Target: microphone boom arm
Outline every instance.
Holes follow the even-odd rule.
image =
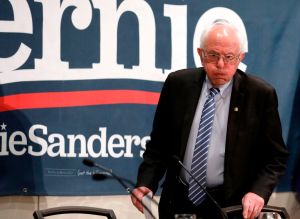
[[[140,200],[138,198],[132,191],[124,182],[123,178],[120,177],[114,173],[113,173],[112,169],[107,168],[101,165],[96,163],[93,161],[89,159],[85,158],[83,161],[83,164],[87,165],[86,166],[99,168],[100,169],[112,176],[113,178],[117,180],[122,187],[131,195],[141,204],[146,211],[150,214],[153,219],[155,219],[155,217],[149,208],[143,204],[144,203]]]
[[[204,188],[202,184],[197,180],[185,166],[178,157],[174,155],[173,157],[180,165],[189,175],[196,183],[205,193],[209,198],[216,206],[220,212],[222,216],[224,219],[228,219],[228,218],[227,214],[223,211],[221,207],[217,202],[206,189],[207,188]]]

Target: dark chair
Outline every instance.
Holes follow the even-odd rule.
[[[236,206],[232,206],[224,208],[223,209],[225,213],[227,213],[229,219],[233,218],[235,219],[242,218],[242,205],[234,205]],[[267,206],[264,206],[261,212],[267,212],[276,213],[280,215],[282,219],[290,219],[290,217],[285,208],[283,207],[279,207],[271,206],[265,205]]]
[[[45,217],[54,215],[65,214],[86,214],[103,216],[107,217],[109,219],[116,219],[116,217],[113,210],[107,209],[103,209],[94,207],[78,206],[65,206],[63,207],[58,207],[40,210],[37,210],[33,212],[34,219],[42,219]]]

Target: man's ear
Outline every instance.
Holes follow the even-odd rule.
[[[202,49],[201,48],[197,48],[198,55],[201,57],[202,53]]]
[[[197,51],[201,61],[202,64],[203,62],[203,54],[202,50],[203,52],[202,48],[197,48]]]
[[[241,62],[245,57],[245,53],[241,53],[239,59]]]

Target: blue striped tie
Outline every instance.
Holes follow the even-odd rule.
[[[214,117],[215,111],[215,105],[214,96],[219,93],[219,88],[211,88],[208,96],[204,105],[202,113],[198,131],[196,139],[195,147],[192,161],[191,170],[192,175],[200,182],[202,186],[206,188],[206,176],[207,158],[208,150]],[[195,205],[199,205],[205,198],[205,193],[196,182],[196,181],[190,178],[189,183],[189,192],[188,197]]]

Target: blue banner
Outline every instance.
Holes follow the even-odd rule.
[[[246,30],[248,51],[242,65],[247,72],[261,77],[274,86],[277,90],[284,137],[292,154],[287,173],[278,187],[278,191],[289,191],[294,189],[290,179],[300,177],[295,168],[299,158],[299,102],[300,60],[300,24],[300,2],[296,0],[284,1],[279,0],[267,1],[240,1],[236,0],[196,1],[169,0],[163,1],[139,0],[0,0],[0,173],[0,195],[100,195],[125,194],[126,192],[116,181],[106,180],[101,182],[92,180],[92,174],[102,171],[82,165],[82,159],[89,158],[112,169],[116,174],[135,181],[138,168],[151,130],[153,117],[163,82],[170,72],[180,69],[199,66],[200,62],[196,52],[201,31],[205,23],[204,14],[212,16],[223,16],[221,12],[236,13],[241,19]]]

